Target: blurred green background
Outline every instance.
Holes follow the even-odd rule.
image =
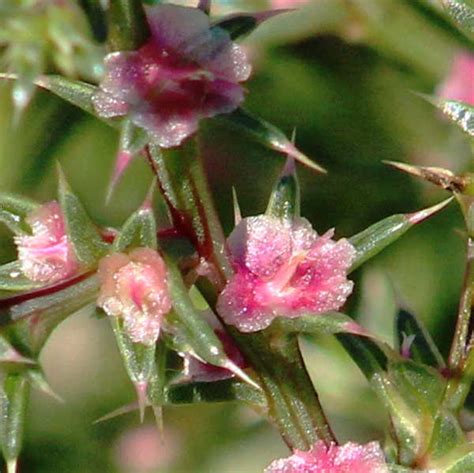
[[[248,83],[247,108],[291,134],[295,128],[298,147],[329,171],[326,177],[298,167],[302,190],[302,212],[320,233],[334,226],[339,236],[350,236],[389,214],[416,210],[444,199],[448,195],[385,166],[382,159],[446,167],[457,173],[469,169],[469,147],[463,135],[413,92],[433,93],[448,72],[453,55],[469,46],[431,0],[354,1],[354,15],[348,16],[339,1],[313,0],[299,11],[273,19],[244,41],[255,63],[254,75]],[[141,427],[136,412],[94,425],[93,420],[133,400],[133,391],[124,373],[108,322],[80,312],[63,323],[48,342],[41,358],[51,385],[66,402],[62,404],[35,392],[32,398],[24,450],[20,463],[22,473],[121,473],[182,472],[256,473],[287,450],[276,432],[255,413],[240,405],[193,406],[165,409],[165,440],[160,444],[151,415]],[[93,218],[102,225],[118,225],[140,204],[152,177],[144,162],[136,160],[125,175],[110,205],[105,205],[105,195],[117,146],[117,133],[47,93],[39,91],[18,124],[14,125],[9,84],[0,87],[0,191],[13,191],[43,200],[55,198],[55,162],[59,161]],[[394,292],[425,321],[443,352],[447,352],[454,325],[463,270],[462,218],[454,204],[418,227],[355,273],[356,289],[348,305],[348,312],[369,328],[391,341],[394,313]],[[232,227],[231,188],[236,187],[244,216],[263,212],[273,182],[284,159],[221,124],[210,121],[201,126],[206,166],[218,210],[228,233]],[[383,410],[356,368],[333,338],[302,339],[307,364],[339,438],[362,441],[380,438],[385,419]],[[216,11],[264,8],[266,2],[215,1]],[[4,263],[16,257],[10,234],[0,228],[0,259]]]

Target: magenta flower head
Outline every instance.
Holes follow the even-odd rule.
[[[74,251],[66,233],[63,213],[57,201],[52,201],[39,207],[27,216],[26,221],[30,226],[32,231],[32,235],[16,235],[15,240],[18,251],[18,257],[22,271],[30,280],[43,283],[53,283],[71,276],[78,270],[79,265]]]
[[[122,317],[125,330],[134,342],[152,346],[157,340],[163,323],[163,316],[171,310],[171,303],[167,283],[166,267],[163,260],[157,252],[148,248],[136,248],[128,254],[116,253],[103,258],[99,264],[99,276],[101,283],[101,287],[97,305],[103,309],[107,315]]]
[[[166,4],[146,8],[151,34],[150,40],[137,51],[110,53],[105,60],[106,73],[93,100],[97,113],[106,118],[128,115],[135,124],[147,130],[157,144],[164,148],[175,147],[197,130],[199,119],[233,111],[243,101],[244,91],[240,83],[249,77],[251,68],[243,49],[232,41],[228,33],[221,28],[211,28],[208,16],[199,9]]]
[[[455,56],[448,76],[438,89],[438,94],[437,95],[446,99],[460,101],[474,106],[474,54],[467,52],[461,52]]]
[[[229,237],[229,246],[232,254],[235,274],[219,297],[217,308],[226,323],[236,326],[241,332],[252,332],[266,328],[276,316],[280,316],[293,318],[305,314],[317,314],[339,309],[352,291],[353,283],[347,279],[347,272],[355,256],[355,250],[347,240],[343,239],[336,242],[332,239],[333,229],[320,237],[305,218],[297,218],[291,221],[265,215],[242,219]]]
[[[389,473],[382,450],[377,442],[372,442],[365,445],[361,445],[349,442],[344,445],[338,446],[332,443],[328,448],[323,441],[318,441],[309,452],[297,451],[289,458],[276,460],[267,467],[265,473]]]

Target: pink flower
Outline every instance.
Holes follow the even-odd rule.
[[[146,129],[159,145],[166,148],[180,145],[182,141],[196,131],[199,119],[233,111],[243,101],[244,91],[240,83],[249,77],[251,69],[243,49],[232,41],[225,30],[210,27],[208,16],[199,9],[172,5],[158,5],[147,9],[147,17],[151,32],[151,39],[137,51],[110,53],[105,60],[106,73],[93,100],[97,113],[106,118],[129,115],[135,124]]]
[[[447,99],[459,101],[472,105],[474,105],[474,54],[467,52],[460,52],[455,57],[451,69],[447,77],[440,87],[439,87],[437,95]]]
[[[266,328],[276,316],[295,317],[309,313],[316,314],[339,309],[352,291],[353,283],[347,279],[346,275],[355,255],[355,250],[346,239],[342,239],[337,242],[332,240],[333,229],[319,237],[308,221],[303,218],[290,222],[264,215],[244,219],[240,222],[229,237],[229,245],[233,258],[235,274],[219,297],[217,307],[225,322],[236,326],[241,332],[252,332]]]
[[[331,444],[328,448],[322,441],[318,441],[309,452],[297,451],[289,458],[276,460],[267,467],[264,473],[389,473],[382,450],[377,442],[372,442],[365,445],[361,445],[349,442],[342,446]]]
[[[73,275],[78,269],[78,262],[65,230],[65,223],[61,208],[55,200],[35,209],[26,219],[27,223],[31,226],[32,235],[19,235],[14,238],[18,249],[18,258],[23,272],[31,281],[46,283],[53,283]]]
[[[128,254],[116,253],[103,258],[99,264],[99,275],[101,282],[100,294],[97,303],[109,316],[119,316],[123,318],[124,326],[131,339],[135,342],[151,345],[157,341],[163,321],[163,316],[171,310],[171,303],[167,285],[166,269],[162,257],[155,251],[148,248],[137,248]]]
[[[190,353],[184,353],[184,375],[186,379],[198,382],[210,382],[227,379],[236,376],[233,372],[227,369],[215,366],[201,361]],[[214,315],[205,313],[205,317],[222,343],[226,354],[231,361],[239,368],[246,368],[247,365],[236,345],[231,338],[226,332]]]

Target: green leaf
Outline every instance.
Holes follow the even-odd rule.
[[[119,234],[114,241],[113,246],[114,251],[118,252],[122,252],[131,247],[144,247],[151,248],[156,250],[157,246],[157,231],[155,218],[151,207],[142,207],[131,215],[124,224]]]
[[[25,222],[25,218],[34,210],[39,207],[38,203],[30,199],[7,193],[0,193],[0,222],[4,223],[10,230],[16,234],[22,234],[31,232],[30,226]]]
[[[17,260],[16,261],[0,266],[0,291],[10,291],[15,292],[28,291],[42,287],[44,284],[31,281],[22,273],[20,264]]]
[[[189,295],[189,293],[184,283],[180,272],[174,263],[167,257],[165,257],[168,273],[168,284],[175,314],[176,317],[174,321],[176,328],[184,338],[185,342],[189,345],[193,353],[206,362],[213,365],[228,369],[246,382],[256,386],[254,382],[237,366],[228,357],[221,342],[210,325],[205,320],[195,307]],[[167,317],[171,322],[173,318]]]
[[[466,133],[472,137],[474,137],[474,106],[461,102],[453,100],[449,100],[435,99],[435,104],[449,119],[455,123]]]
[[[304,315],[291,319],[280,317],[276,318],[270,326],[270,330],[277,332],[314,335],[315,334],[327,334],[350,333],[357,335],[365,335],[365,330],[352,319],[343,313],[333,312],[321,314],[312,314]]]
[[[464,473],[474,471],[474,451],[466,455],[460,459],[454,462],[454,464],[449,467],[445,470],[445,473]]]
[[[458,25],[467,33],[474,37],[474,4],[473,0],[442,0],[445,8]]]
[[[283,170],[272,191],[265,214],[287,220],[291,220],[300,216],[300,189],[293,158],[288,158],[287,162]]]
[[[27,356],[35,358],[38,354],[51,333],[63,319],[96,300],[99,285],[98,276],[94,275],[82,275],[72,281],[43,289],[38,290],[29,294],[13,296],[0,301],[0,326],[13,345]]]
[[[166,405],[182,405],[198,403],[213,403],[218,402],[241,401],[254,405],[265,407],[266,403],[265,397],[261,391],[239,380],[229,379],[210,383],[202,382],[199,383],[179,384],[171,386],[165,391],[165,401]]]
[[[356,250],[356,257],[350,269],[352,272],[365,262],[376,255],[385,248],[397,240],[411,228],[415,225],[430,217],[446,206],[453,199],[451,198],[438,204],[411,214],[397,214],[386,218],[376,223],[359,233],[349,238],[349,240]]]
[[[239,129],[252,137],[265,146],[282,153],[287,154],[306,166],[318,172],[325,172],[325,170],[317,164],[312,161],[294,146],[293,144],[278,128],[240,108],[229,114],[219,115],[216,119]]]
[[[115,0],[109,4],[107,19],[108,19],[108,43],[110,51],[134,50],[139,48],[149,38],[149,30],[143,6],[141,0]]]
[[[8,370],[9,366],[14,370],[22,370],[26,367],[36,364],[36,362],[29,358],[25,357],[19,352],[2,336],[0,336],[0,365],[3,370]]]
[[[445,363],[441,354],[435,344],[428,331],[419,319],[412,313],[404,309],[399,309],[396,318],[396,336],[399,349],[407,348],[411,359],[418,362],[441,369],[445,367]],[[410,336],[412,340],[408,348],[403,345]]]
[[[67,183],[64,175],[59,167],[59,200],[64,216],[67,234],[78,259],[84,266],[90,268],[96,266],[97,262],[107,252],[107,245],[102,239],[97,229],[90,219],[78,197],[74,194]]]
[[[144,412],[147,402],[147,394],[150,381],[155,371],[155,356],[156,344],[149,345],[145,345],[141,343],[136,343],[131,340],[123,326],[122,317],[110,317],[119,350],[123,360],[126,371],[136,390],[140,409],[141,418],[143,421]]]
[[[20,374],[9,374],[2,377],[0,389],[0,413],[2,421],[0,423],[0,443],[3,455],[8,464],[15,464],[20,452],[22,446],[23,434],[27,404],[29,395],[29,385],[25,377]]]

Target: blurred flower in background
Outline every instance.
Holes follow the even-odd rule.
[[[449,73],[445,80],[439,87],[437,91],[439,96],[447,99],[459,101],[474,105],[474,54],[467,51],[463,51],[456,54],[453,59]]]

